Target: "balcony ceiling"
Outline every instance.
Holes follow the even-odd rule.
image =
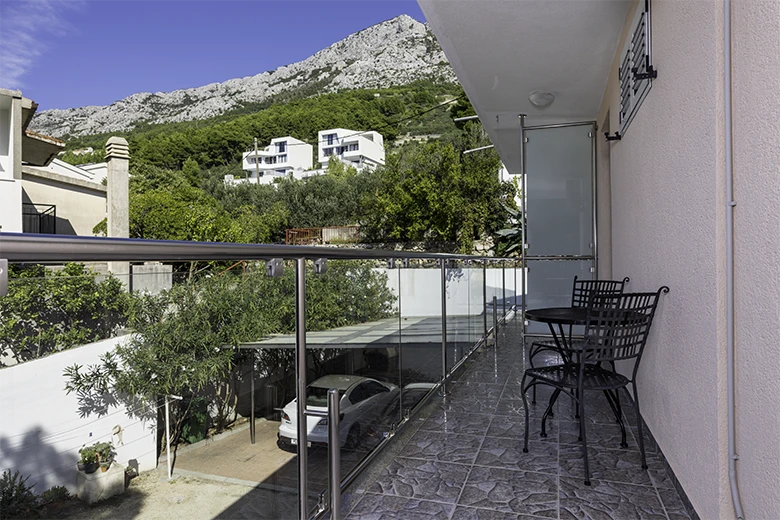
[[[431,27],[509,171],[518,174],[520,169],[518,114],[527,113],[527,125],[596,119],[622,28],[632,2],[623,0],[417,0]],[[528,95],[537,90],[553,92],[555,99],[551,106],[540,110],[529,102]]]

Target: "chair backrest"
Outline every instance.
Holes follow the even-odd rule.
[[[631,359],[636,358],[635,372],[647,339],[661,293],[668,293],[670,288],[663,286],[655,292],[612,294],[594,294],[592,298],[592,309],[586,324],[586,336],[588,340],[587,354],[583,356],[582,362],[593,363]]]
[[[623,293],[625,284],[629,282],[628,276],[619,281],[615,280],[579,280],[575,275],[573,286],[571,307],[588,307],[592,294],[598,294],[613,295]]]

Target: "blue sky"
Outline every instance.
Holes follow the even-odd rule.
[[[0,0],[0,87],[22,90],[23,95],[39,103],[39,110],[108,104],[137,92],[171,91],[255,74],[301,60],[352,33],[400,14],[407,14],[423,22],[425,20],[415,0],[272,1],[268,0]]]

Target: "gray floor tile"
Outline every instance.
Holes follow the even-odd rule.
[[[403,455],[407,457],[447,462],[455,462],[469,464],[473,463],[483,439],[477,436],[426,431],[420,430],[408,442],[404,448]]]
[[[487,432],[487,437],[501,437],[514,439],[522,442],[524,438],[525,420],[521,417],[495,415]],[[541,419],[531,418],[529,425],[529,441],[550,442],[558,442],[558,438],[559,430],[557,421],[547,421],[546,428],[547,438],[540,437],[541,427]]]
[[[588,449],[591,478],[596,479],[649,486],[652,486],[651,478],[647,470],[641,469],[641,457],[638,451],[621,449],[617,450],[597,449],[589,446]],[[561,445],[559,453],[560,469],[560,475],[584,480],[584,465],[581,446],[567,445]]]
[[[480,436],[484,436],[488,429],[492,416],[484,414],[477,414],[440,410],[431,414],[421,427],[422,430],[476,435]]]
[[[519,520],[523,518],[535,518],[522,515],[492,510],[461,506],[457,506],[451,520]]]
[[[454,505],[442,503],[397,497],[384,495],[366,494],[349,514],[346,520],[428,520],[433,519],[446,520],[450,518],[455,507]]]
[[[575,478],[560,477],[560,519],[565,520],[581,519],[604,520],[615,520],[630,519],[643,520],[647,519],[658,520],[665,520],[665,514],[654,488],[620,483],[595,480],[591,481],[591,486],[585,486],[582,480]]]
[[[521,441],[513,439],[486,437],[474,464],[480,466],[488,466],[500,468],[515,469],[552,474],[558,474],[558,446],[553,443],[539,442],[529,443],[529,453],[522,452],[523,446]]]
[[[670,520],[690,520],[690,517],[682,500],[675,489],[658,489],[658,492],[667,514]]]
[[[454,503],[460,494],[469,471],[469,467],[465,465],[399,457],[392,461],[369,490],[374,493]]]
[[[586,437],[588,446],[608,448],[609,449],[621,449],[621,431],[619,425],[615,424],[602,424],[586,422]],[[579,422],[562,421],[559,422],[560,434],[560,444],[579,445]],[[626,434],[626,441],[628,445],[628,449],[638,450],[638,446],[633,436],[627,427]]]
[[[517,471],[495,468],[473,467],[459,500],[457,504],[503,512],[520,513],[552,518],[557,518],[557,476],[523,471]]]

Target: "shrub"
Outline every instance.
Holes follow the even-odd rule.
[[[18,470],[12,475],[10,470],[5,470],[0,480],[0,519],[6,519],[17,518],[30,512],[37,504],[37,498],[32,490],[32,486],[27,486],[27,481],[30,477],[22,477]]]
[[[61,486],[54,486],[46,490],[45,490],[41,496],[41,501],[43,504],[47,504],[58,501],[70,499],[70,495],[68,491],[65,487]]]

